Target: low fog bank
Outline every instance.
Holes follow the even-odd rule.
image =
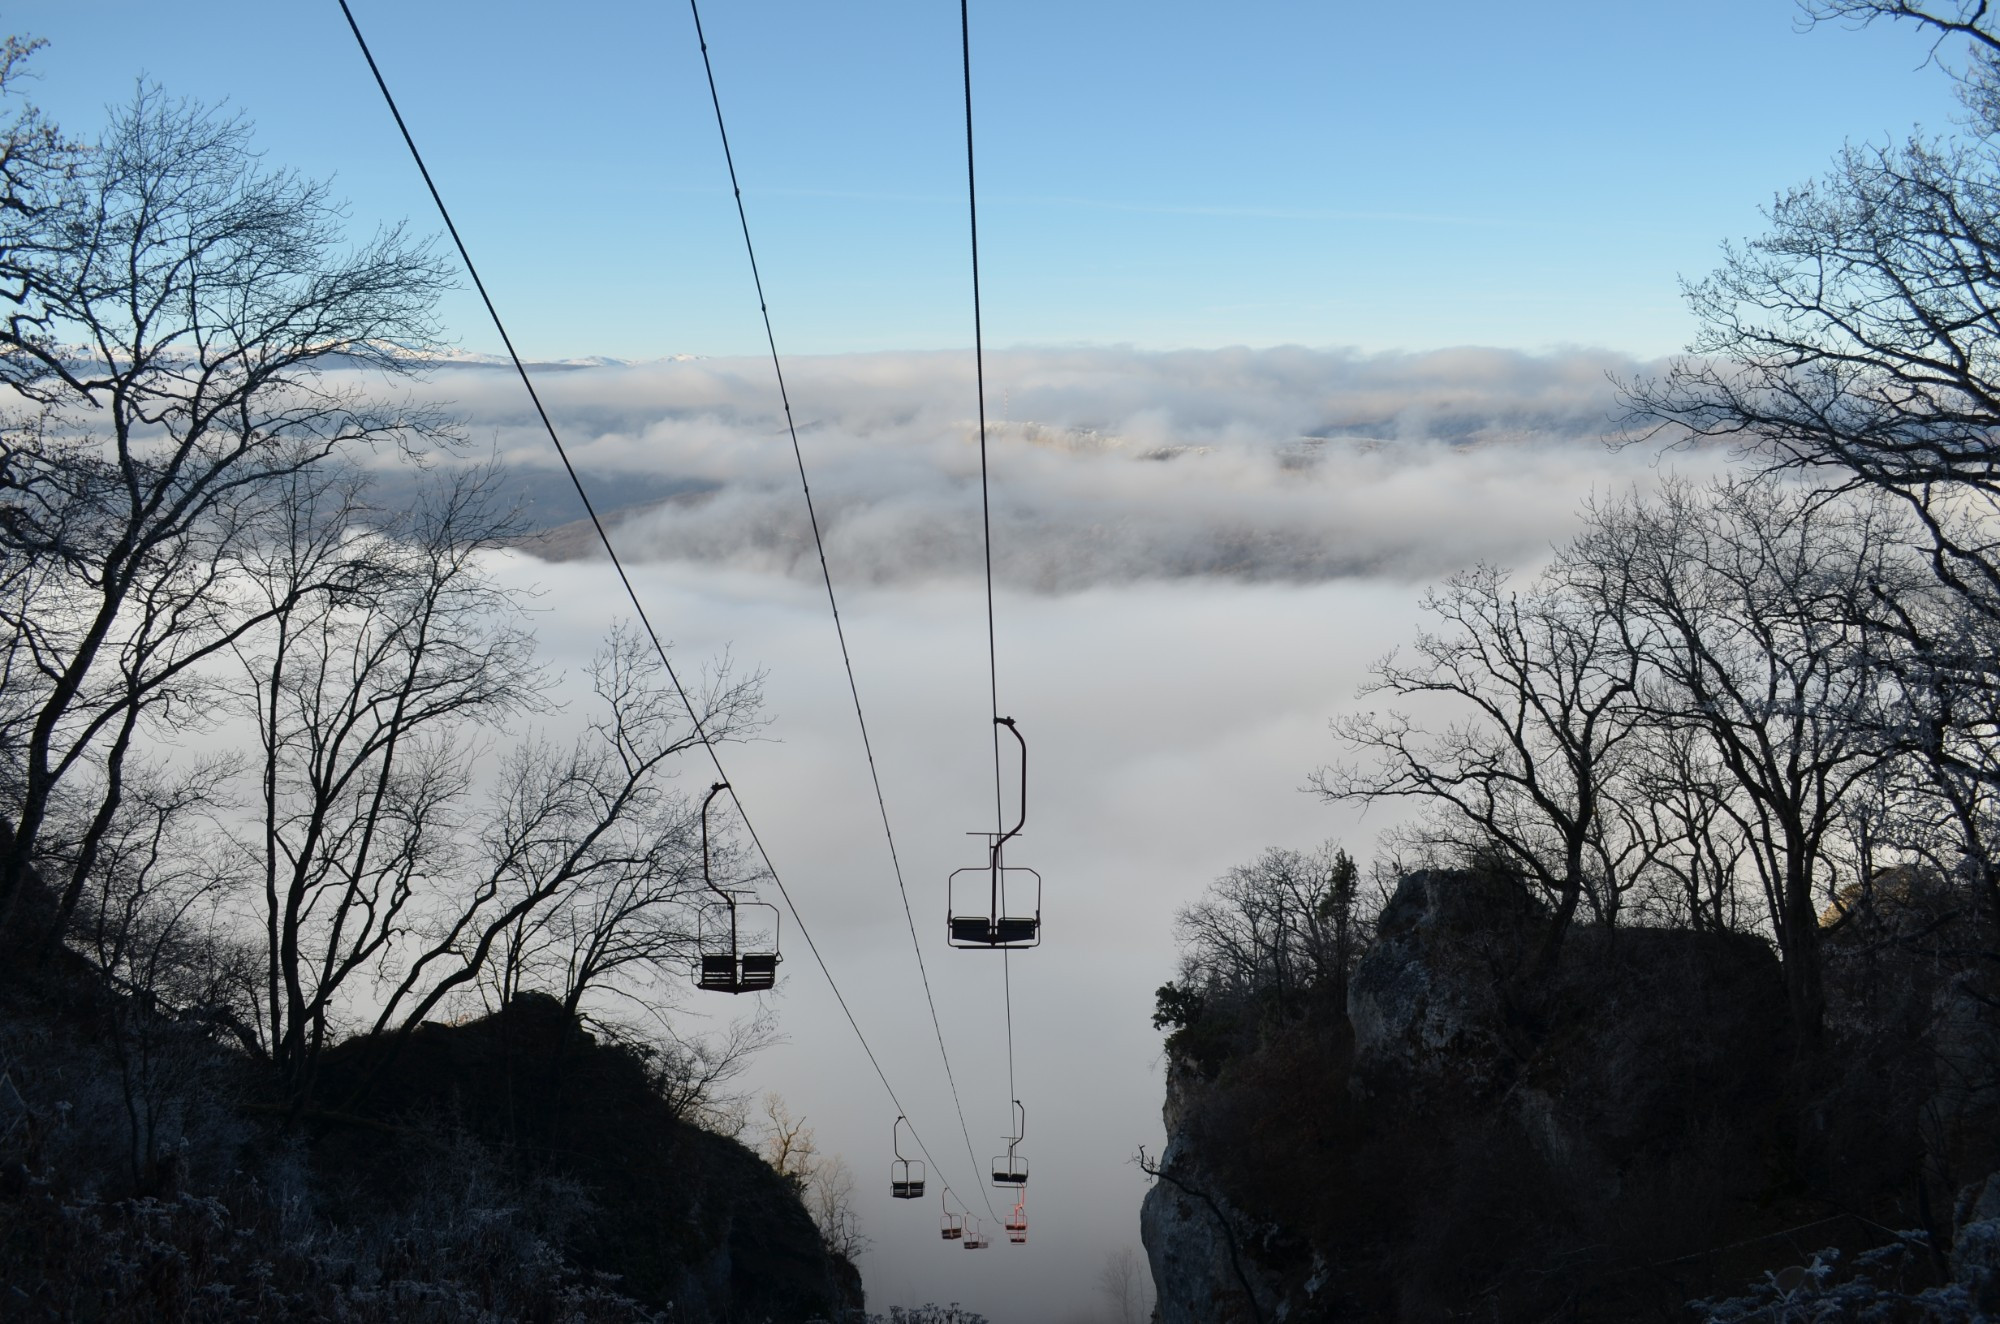
[[[1150,353],[1118,349],[1018,350],[988,356],[987,399],[995,573],[1008,586],[1069,593],[1102,584],[1194,577],[1300,583],[1359,577],[1422,581],[1477,559],[1534,559],[1571,520],[1579,493],[1647,478],[1655,448],[1607,444],[1630,435],[1613,379],[1646,375],[1655,365],[1596,351],[1534,355],[1486,348],[1385,355],[1284,348]],[[551,371],[537,383],[627,558],[693,563],[812,578],[818,571],[776,383],[767,359],[711,359]],[[982,566],[976,401],[970,355],[909,353],[790,359],[785,376],[830,558],[843,581],[887,584],[979,573]],[[444,366],[418,388],[464,419],[475,450],[505,459],[540,534],[527,548],[548,561],[601,555],[588,527],[564,526],[582,513],[512,375]]]
[[[728,653],[767,670],[768,738],[727,748],[723,759],[799,909],[785,914],[779,988],[767,997],[786,1039],[756,1058],[742,1088],[776,1092],[854,1172],[871,1309],[957,1300],[998,1324],[1077,1324],[1106,1318],[1097,1282],[1108,1256],[1136,1244],[1144,1179],[1132,1158],[1161,1147],[1161,1035],[1150,1026],[1154,990],[1174,974],[1173,915],[1221,872],[1272,845],[1307,847],[1334,835],[1363,856],[1395,815],[1324,804],[1299,789],[1310,771],[1337,753],[1325,729],[1377,656],[1415,628],[1414,594],[1405,586],[1348,580],[1304,586],[1193,579],[1104,586],[1073,594],[998,593],[1001,704],[1020,720],[1033,754],[1026,830],[1009,855],[1044,875],[1045,945],[1008,957],[945,948],[945,878],[980,859],[993,808],[984,605],[977,584],[936,582],[845,592],[841,602],[907,890],[977,1161],[1004,1149],[1013,1096],[1029,1109],[1030,1243],[971,1254],[937,1236],[938,1200],[893,1201],[887,1188],[895,1113],[845,1019],[851,1009],[934,1160],[930,1175],[978,1209],[1009,1206],[969,1159],[940,1059],[823,592],[808,582],[686,564],[632,566],[640,596],[688,666]],[[501,572],[540,593],[540,629],[551,664],[575,677],[610,620],[630,612],[606,565],[505,557]],[[690,993],[673,1020],[685,1033],[711,1029],[748,1010],[731,999]],[[801,917],[847,1000],[837,1004],[798,930]],[[682,785],[698,791],[708,770],[689,767]],[[1012,986],[1011,1030],[1002,996]]]

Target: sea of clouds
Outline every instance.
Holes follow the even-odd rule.
[[[994,817],[975,384],[969,354],[879,354],[788,360],[786,378],[912,909],[907,920],[857,732],[770,362],[721,359],[535,369],[537,384],[612,529],[646,609],[690,669],[726,653],[766,674],[767,738],[725,750],[728,771],[791,891],[780,988],[769,1000],[788,1040],[757,1059],[751,1084],[780,1092],[857,1175],[871,1306],[959,1300],[1000,1324],[1069,1324],[1093,1317],[1103,1257],[1135,1244],[1142,1179],[1131,1158],[1162,1143],[1160,1037],[1149,1025],[1152,991],[1174,972],[1174,914],[1222,872],[1273,845],[1303,847],[1336,837],[1363,859],[1394,814],[1326,804],[1300,790],[1313,768],[1343,756],[1326,719],[1351,707],[1371,662],[1413,634],[1422,586],[1478,558],[1526,568],[1569,533],[1585,495],[1658,479],[1658,446],[1629,443],[1613,380],[1654,369],[1610,354],[1466,350],[1379,356],[1295,349],[1171,353],[1041,348],[989,355],[987,385],[1000,706],[1020,721],[1032,749],[1027,829],[1009,856],[1043,874],[1046,945],[1009,959],[943,949],[945,877],[982,857],[975,837]],[[513,371],[441,366],[415,388],[462,417],[470,456],[498,455],[543,535],[499,559],[505,580],[535,592],[537,631],[568,698],[607,625],[631,610],[587,531]],[[1030,1109],[1031,1244],[968,1255],[936,1237],[936,1205],[886,1198],[892,1111],[801,938],[804,921],[944,1178],[984,1211],[977,1161],[1001,1148],[1013,1096]],[[909,941],[912,920],[924,947],[976,1159],[967,1156]],[[688,994],[682,1024],[744,1011]],[[1679,454],[1682,471],[1719,457]]]
[[[1041,592],[1190,577],[1305,583],[1345,577],[1433,578],[1474,560],[1532,560],[1568,525],[1581,491],[1648,480],[1658,457],[1650,444],[1615,446],[1646,433],[1620,406],[1617,385],[1656,366],[1594,351],[1535,355],[1483,348],[1383,355],[1281,348],[1149,353],[1116,349],[1022,349],[989,355],[986,366],[987,458],[994,572],[1000,583]],[[602,510],[613,512],[620,555],[636,561],[683,561],[815,579],[819,572],[778,386],[768,359],[686,359],[540,372],[538,386]],[[830,564],[844,582],[878,585],[979,573],[983,565],[978,398],[969,354],[909,353],[806,358],[785,364],[786,386]],[[474,451],[502,457],[544,528],[582,514],[511,371],[441,368],[418,388],[459,415]],[[593,534],[561,528],[531,548],[547,560],[596,555]]]

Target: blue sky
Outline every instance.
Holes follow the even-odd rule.
[[[1689,332],[1674,280],[1708,270],[1720,239],[1752,233],[1773,190],[1816,173],[1841,143],[1947,124],[1955,105],[1913,31],[1799,31],[1791,0],[1387,4],[974,1],[989,344],[1278,345],[1389,347],[1598,345],[1647,355],[1677,349]],[[755,350],[760,335],[686,7],[674,3],[352,2],[523,347],[538,356],[723,354]],[[956,6],[944,0],[844,4],[710,0],[706,20],[782,347],[794,353],[969,345]],[[202,6],[43,0],[11,7],[10,26],[50,38],[35,95],[76,132],[89,131],[141,70],[179,94],[231,101],[255,120],[272,160],[336,178],[360,225],[399,216],[435,223],[332,1],[211,0]],[[468,349],[498,347],[467,297],[450,307],[454,332]]]

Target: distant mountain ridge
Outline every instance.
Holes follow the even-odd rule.
[[[418,349],[390,342],[370,342],[370,348],[399,363],[414,366],[476,368],[512,368],[513,360],[506,355],[469,350],[457,347]],[[674,354],[648,359],[630,359],[604,355],[589,355],[550,360],[538,359],[525,360],[525,366],[534,369],[571,370],[610,367],[632,367],[671,362],[693,362],[707,356],[688,354]],[[332,354],[327,357],[347,358],[356,357],[344,354]]]
[[[367,347],[386,361],[412,368],[430,367],[488,369],[513,367],[513,360],[503,355],[452,347],[419,349],[388,341],[370,341]],[[603,355],[590,355],[550,360],[525,360],[525,366],[539,370],[566,370],[637,367],[666,363],[696,362],[707,356],[690,354],[674,354],[645,359],[629,359]],[[56,346],[56,355],[67,365],[78,367],[109,363],[95,346],[76,344]],[[366,362],[364,355],[331,349],[320,358],[356,364]]]

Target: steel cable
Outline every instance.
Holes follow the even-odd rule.
[[[720,140],[782,406],[845,673],[885,837],[940,1054],[975,1177],[979,1171],[915,925],[911,907],[848,646],[783,371],[725,122],[697,0],[689,0]],[[990,1216],[997,1218],[982,1184],[981,1192]]]
[[[983,317],[981,304],[969,19],[969,0],[960,0],[968,205],[975,353],[986,608],[996,816],[996,832],[1005,835],[999,731],[1001,723],[997,694],[997,652],[994,601],[986,410],[983,364]],[[1013,1120],[1012,1105],[1016,1100],[1009,955],[1003,948],[1003,986],[1006,1012],[1010,1126]]]
[[[643,604],[504,324],[346,0],[336,0],[351,31],[473,284],[542,423],[634,610],[722,783],[729,781],[714,744],[672,664]],[[732,784],[729,793],[755,849],[887,1095],[908,1124],[917,1147],[936,1172],[946,1194],[958,1198],[904,1108],[789,893]]]

